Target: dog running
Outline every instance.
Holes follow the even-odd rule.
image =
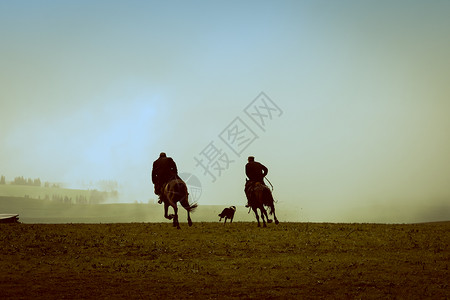
[[[225,219],[224,224],[226,223],[227,219],[230,219],[230,223],[232,223],[236,209],[236,207],[235,206],[231,206],[231,207],[223,209],[222,214],[221,212],[218,216],[220,217],[219,223],[223,218]]]

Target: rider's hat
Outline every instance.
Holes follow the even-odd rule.
[[[166,153],[165,152],[161,152],[160,155],[160,157],[166,157]]]
[[[254,156],[249,156],[248,159],[250,161],[254,161]]]

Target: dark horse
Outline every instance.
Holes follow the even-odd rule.
[[[258,227],[261,227],[257,210],[258,208],[260,210],[261,216],[263,223],[263,227],[266,227],[266,219],[268,224],[273,222],[268,216],[267,211],[265,207],[267,207],[269,211],[269,214],[274,216],[275,222],[278,226],[279,222],[275,213],[274,201],[270,188],[258,182],[254,186],[250,188],[249,192],[249,205],[254,212],[258,223]]]
[[[190,212],[193,212],[197,206],[197,204],[189,204],[188,199],[188,192],[187,187],[184,181],[180,179],[173,179],[167,183],[163,190],[164,212],[164,217],[168,219],[173,219],[173,226],[180,230],[178,219],[178,212],[177,201],[187,210],[188,222],[189,226],[192,226],[192,221],[190,217]],[[168,215],[168,207],[170,206],[174,209],[174,214]]]

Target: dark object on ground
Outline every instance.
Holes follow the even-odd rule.
[[[232,223],[236,209],[236,207],[234,206],[230,206],[232,207],[226,208],[224,209],[221,214],[217,215],[220,217],[219,223],[223,218],[225,219],[224,224],[226,223],[227,219],[230,219],[230,223]]]
[[[19,223],[19,219],[18,214],[0,214],[0,223]]]

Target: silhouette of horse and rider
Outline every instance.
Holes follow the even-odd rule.
[[[172,158],[166,156],[165,152],[161,152],[159,158],[153,163],[152,174],[152,181],[154,185],[154,193],[159,196],[159,204],[164,203],[164,217],[168,219],[173,219],[173,226],[180,229],[178,218],[178,210],[177,203],[179,202],[186,209],[188,218],[188,225],[192,227],[192,221],[190,217],[190,212],[193,212],[197,206],[197,204],[190,204],[188,200],[188,192],[186,184],[178,175],[177,167]],[[168,209],[170,205],[173,209],[175,214],[168,214]]]
[[[173,226],[180,229],[178,218],[178,210],[177,205],[178,201],[187,210],[188,222],[189,226],[192,226],[192,221],[189,214],[194,211],[197,206],[196,203],[190,204],[188,198],[189,194],[185,183],[178,175],[177,165],[171,157],[167,157],[165,153],[161,152],[159,158],[153,163],[152,174],[152,181],[154,185],[154,192],[159,198],[158,204],[164,203],[164,217],[173,221]],[[267,208],[271,216],[272,214],[277,225],[279,222],[275,214],[274,200],[271,191],[268,186],[264,183],[264,179],[268,172],[268,168],[262,164],[255,161],[253,156],[249,156],[245,169],[247,177],[244,189],[248,202],[246,206],[250,208],[254,211],[259,227],[261,226],[259,216],[257,210],[259,209],[264,228],[267,224],[273,221],[268,217]],[[175,214],[168,214],[169,205],[173,208]]]
[[[266,208],[267,207],[270,215],[273,215],[275,220],[275,224],[280,224],[275,213],[274,201],[270,188],[264,183],[264,179],[268,172],[268,168],[259,162],[255,161],[253,156],[249,156],[248,161],[245,167],[245,171],[248,178],[245,185],[244,191],[248,201],[246,207],[250,207],[254,212],[258,223],[258,227],[260,227],[259,215],[257,211],[259,208],[263,224],[266,228],[266,221],[271,224],[272,220],[268,216]]]

